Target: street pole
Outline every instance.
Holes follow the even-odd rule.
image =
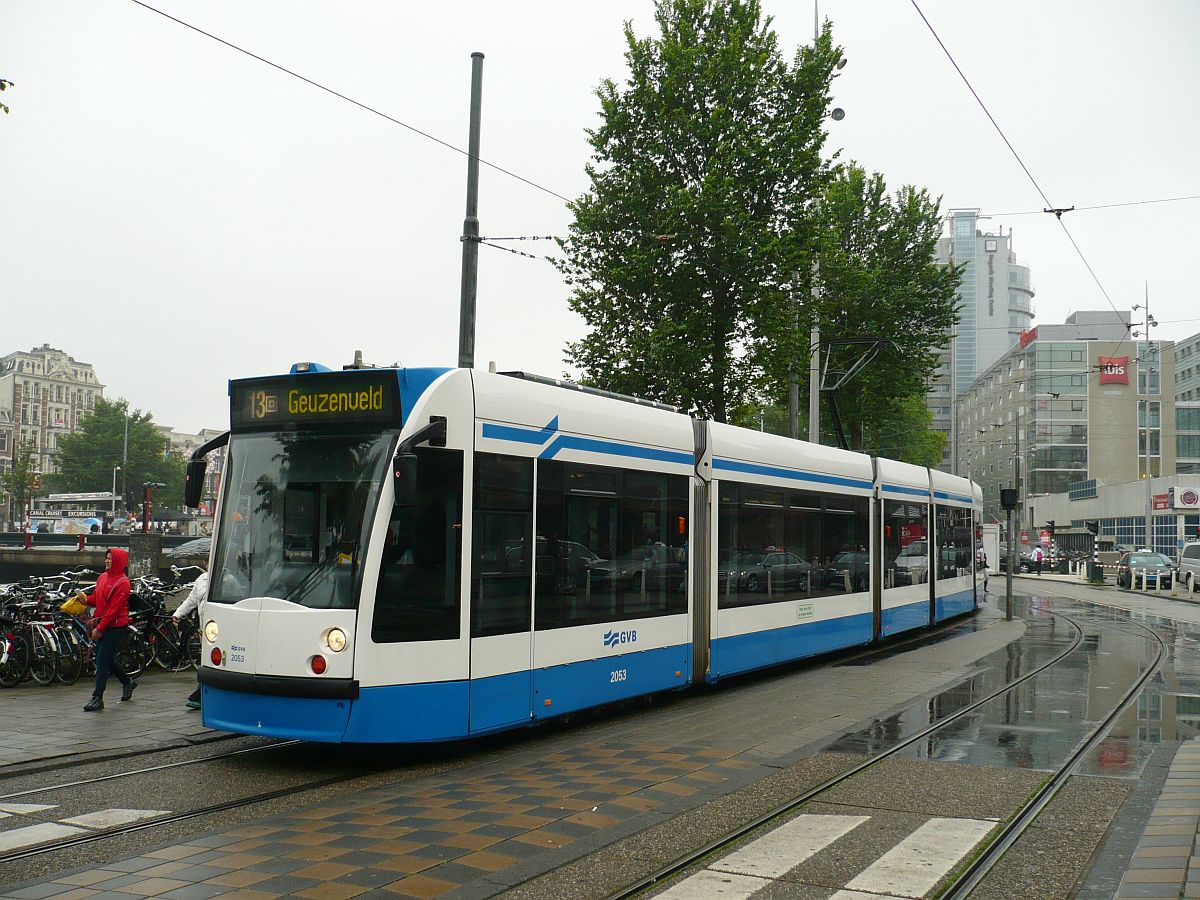
[[[128,447],[128,412],[126,408],[124,415],[124,427],[123,450],[121,471],[122,473],[122,504],[124,504],[127,490],[127,474],[128,465],[127,461]]]
[[[813,300],[813,323],[810,335],[810,361],[809,374],[810,378],[809,415],[809,443],[820,444],[819,412],[820,390],[820,328],[816,312],[819,295],[819,263],[814,259],[811,291]]]
[[[483,53],[475,51],[472,55],[472,65],[466,209],[461,240],[463,244],[460,298],[459,368],[473,368],[474,360],[479,237],[478,192],[481,100]]]
[[[1145,282],[1145,313],[1146,325],[1144,329],[1145,343],[1145,351],[1143,355],[1143,363],[1139,367],[1139,382],[1141,382],[1144,368],[1145,399],[1144,430],[1145,465],[1145,493],[1146,497],[1145,518],[1146,547],[1153,552],[1155,548],[1153,532],[1153,508],[1151,456],[1150,396],[1151,376],[1150,364],[1151,356],[1150,329],[1152,319],[1148,304],[1148,282]]]
[[[788,437],[792,439],[798,439],[799,376],[798,371],[798,347],[793,355],[789,369],[788,410]],[[800,307],[798,295],[799,272],[795,272],[796,285],[792,294],[794,335],[798,338],[800,323]]]
[[[1013,510],[1010,506],[1007,510],[1008,549],[1008,558],[1006,568],[1006,584],[1005,595],[1006,611],[1005,615],[1006,621],[1013,621],[1013,574],[1017,557],[1013,528]]]

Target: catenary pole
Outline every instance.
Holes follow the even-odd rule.
[[[481,100],[483,53],[475,51],[472,55],[472,66],[466,209],[461,240],[463,244],[460,299],[459,368],[473,368],[474,362],[479,237],[478,196]]]
[[[809,441],[815,444],[820,444],[819,414],[820,386],[820,329],[816,312],[819,298],[819,263],[814,259],[812,285],[813,311],[813,323],[810,335]]]
[[[1145,481],[1145,522],[1146,548],[1153,552],[1155,548],[1153,529],[1153,500],[1151,454],[1151,389],[1151,354],[1150,329],[1153,320],[1149,310],[1148,291],[1148,283],[1146,281],[1144,307],[1146,324],[1144,329],[1145,349],[1142,362],[1138,368],[1139,390],[1143,382],[1145,386],[1144,415]]]

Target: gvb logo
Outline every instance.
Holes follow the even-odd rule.
[[[610,648],[615,647],[621,644],[627,644],[636,642],[637,638],[636,630],[622,631],[617,631],[609,630],[603,637],[603,645]]]

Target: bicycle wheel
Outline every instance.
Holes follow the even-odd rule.
[[[170,617],[158,624],[154,630],[155,644],[155,661],[163,668],[169,671],[177,671],[182,668],[181,659],[184,653],[182,638],[177,623]]]
[[[11,688],[19,684],[26,676],[29,663],[29,647],[27,641],[21,633],[11,630],[0,632],[0,639],[4,644],[0,651],[0,687]]]
[[[29,667],[29,675],[38,685],[47,686],[55,680],[57,669],[57,647],[51,635],[43,629],[36,628],[32,630],[32,650]]]
[[[198,630],[193,629],[187,632],[184,641],[185,652],[182,659],[187,662],[181,662],[181,666],[189,664],[195,669],[199,669],[201,665],[202,643],[200,634]]]
[[[84,650],[76,634],[69,629],[61,629],[58,635],[59,649],[57,676],[60,681],[65,684],[73,684],[78,681],[82,674],[84,666]]]
[[[150,658],[151,652],[148,644],[141,635],[130,632],[115,655],[114,660],[119,668],[132,678],[138,678],[145,669],[146,665]]]

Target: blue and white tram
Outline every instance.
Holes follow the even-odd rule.
[[[202,713],[206,726],[236,732],[323,741],[406,742],[452,739],[515,727],[629,697],[668,690],[881,639],[974,609],[974,523],[981,499],[971,482],[928,470],[690,418],[667,407],[523,376],[450,369],[359,369],[337,372],[301,363],[285,376],[230,382],[231,428],[203,618]],[[198,451],[189,467],[189,491],[197,490],[211,443]]]

